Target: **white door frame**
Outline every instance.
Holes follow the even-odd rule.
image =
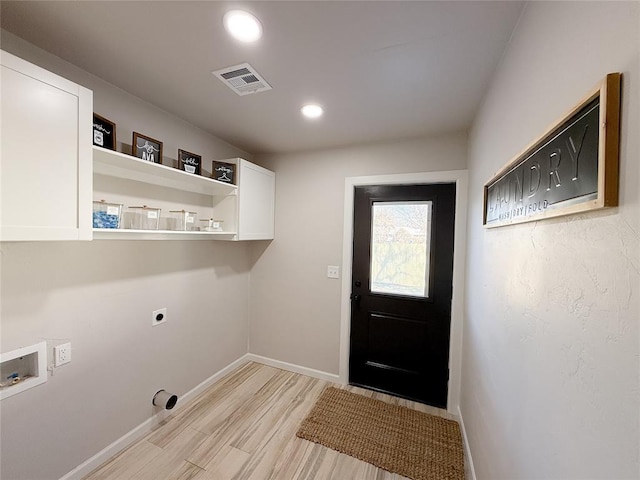
[[[457,414],[460,395],[462,340],[464,305],[464,287],[466,244],[467,192],[467,169],[450,171],[354,177],[345,178],[343,245],[342,268],[343,266],[341,308],[339,380],[342,384],[348,384],[348,371],[350,348],[350,331],[351,313],[350,296],[351,292],[354,190],[355,186],[451,183],[456,183],[455,225],[451,329],[449,363],[450,375],[448,387],[447,411]]]

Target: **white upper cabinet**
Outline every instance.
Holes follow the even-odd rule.
[[[238,179],[238,240],[266,240],[274,238],[275,183],[275,173],[243,159],[237,159]]]
[[[92,236],[92,154],[91,135],[93,95],[91,91],[8,53],[0,51],[1,118],[0,133],[0,241],[60,240],[90,240]]]

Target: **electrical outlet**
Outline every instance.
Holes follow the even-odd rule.
[[[337,279],[340,278],[340,267],[338,266],[328,266],[327,269],[327,277],[329,278],[333,278]]]
[[[71,361],[71,346],[70,342],[65,344],[59,345],[54,347],[54,366],[58,367]]]
[[[165,308],[161,308],[163,309],[159,309],[152,312],[152,326],[156,326],[166,322],[167,320],[167,309]]]

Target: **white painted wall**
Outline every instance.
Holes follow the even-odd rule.
[[[295,154],[258,156],[259,163],[276,172],[276,238],[272,242],[253,244],[253,267],[251,272],[250,335],[250,351],[255,354],[337,375],[339,371],[341,281],[327,278],[327,265],[341,265],[345,177],[466,169],[466,136],[460,133],[448,136],[417,139],[398,142]]]
[[[1,401],[1,478],[9,480],[58,479],[153,415],[152,396],[160,387],[182,395],[247,352],[248,323],[249,253],[248,244],[204,241],[95,241],[81,242],[1,243],[1,352],[47,340],[50,354],[53,345],[70,341],[72,345],[72,362],[57,369],[47,383]],[[2,48],[93,90],[95,111],[116,122],[119,142],[130,143],[133,129],[164,141],[165,155],[176,155],[178,147],[201,153],[206,160],[249,155],[9,34],[2,32]],[[163,307],[168,307],[168,323],[151,328],[151,311]]]
[[[470,197],[467,264],[467,296],[461,407],[478,479],[639,479],[639,340],[640,202],[638,198],[640,142],[639,2],[529,2],[469,136]],[[482,228],[482,185],[500,168],[567,111],[607,74],[616,71],[623,72],[620,207],[606,212],[586,214],[488,230]]]

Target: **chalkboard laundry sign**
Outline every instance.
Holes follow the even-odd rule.
[[[232,184],[235,184],[235,173],[236,165],[228,163],[216,161],[212,161],[212,178],[219,181]]]
[[[190,173],[199,175],[201,170],[201,156],[181,149],[178,149],[178,168],[183,171]]]
[[[155,163],[162,164],[163,142],[141,134],[137,132],[133,132],[132,147],[133,155],[143,160]]]
[[[618,205],[618,160],[620,93],[620,73],[608,74],[604,81],[580,103],[529,147],[500,170],[484,187],[484,226],[489,227],[520,223]]]
[[[95,113],[93,115],[93,145],[113,150],[116,148],[116,124]]]

